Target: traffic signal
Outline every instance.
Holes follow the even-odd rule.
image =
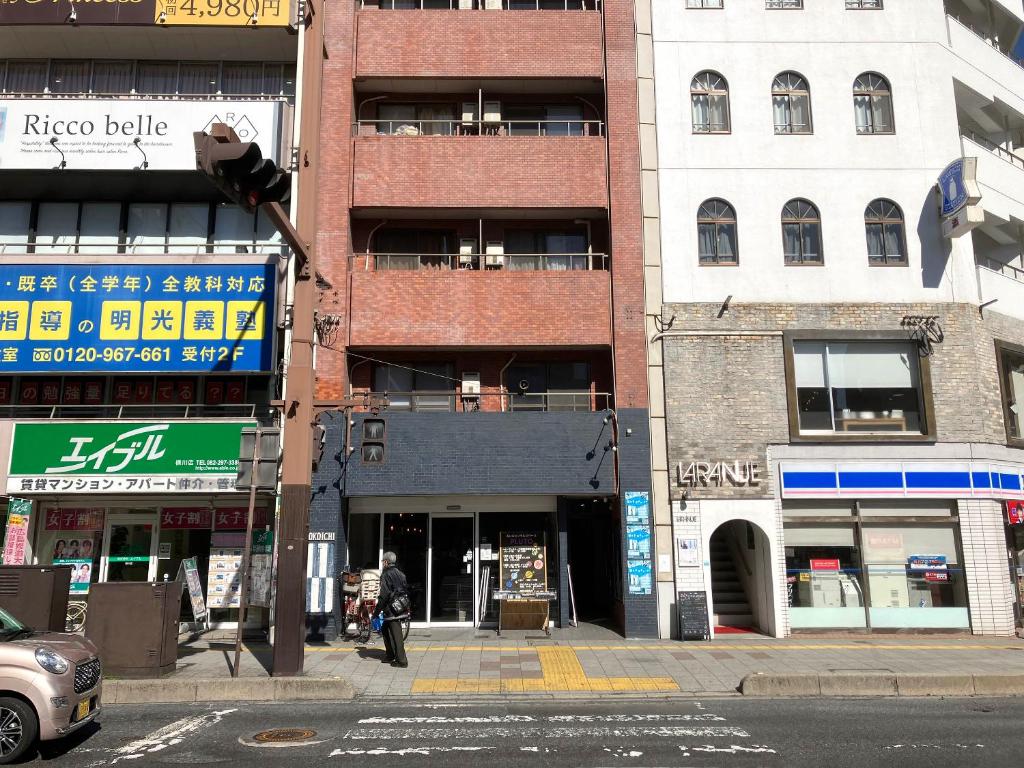
[[[273,160],[263,158],[259,145],[251,142],[241,143],[232,128],[216,122],[211,128],[211,133],[197,132],[193,134],[196,153],[196,168],[201,171],[232,201],[248,212],[253,212],[263,203],[280,202],[288,197],[291,184],[291,173],[277,166]]]

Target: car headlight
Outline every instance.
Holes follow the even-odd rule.
[[[45,670],[54,674],[62,674],[68,670],[69,666],[68,662],[65,658],[48,648],[43,647],[35,650],[35,657],[40,666]]]

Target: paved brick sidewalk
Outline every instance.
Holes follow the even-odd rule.
[[[346,678],[359,695],[372,697],[462,694],[566,693],[583,695],[615,691],[652,695],[680,693],[705,694],[734,694],[744,676],[754,673],[1024,674],[1024,641],[1012,638],[917,636],[872,637],[855,636],[776,639],[742,636],[708,642],[629,641],[594,626],[568,630],[553,630],[550,639],[534,632],[506,632],[499,639],[494,633],[475,630],[412,630],[407,645],[410,667],[398,670],[380,662],[384,650],[379,638],[365,648],[350,641],[307,647],[305,670],[308,676]],[[229,675],[234,643],[210,637],[182,646],[176,678],[221,678]],[[267,676],[272,651],[266,645],[247,645],[240,668],[243,677]]]

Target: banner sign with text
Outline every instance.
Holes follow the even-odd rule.
[[[293,18],[292,0],[102,0],[0,0],[0,25],[38,24],[43,25],[73,23],[77,26],[106,25],[281,27],[289,25]],[[70,20],[73,9],[75,16]]]
[[[276,273],[274,264],[202,265],[193,264],[159,265],[130,264],[80,265],[6,265],[0,284],[0,373],[109,371],[128,372],[251,372],[273,370],[275,294]]]
[[[3,551],[1,562],[7,565],[22,565],[26,563],[28,531],[31,519],[32,501],[23,499],[13,498],[9,500]]]
[[[254,425],[238,422],[192,421],[153,423],[97,422],[41,422],[19,423],[14,426],[7,492],[60,493],[151,493],[174,492],[206,493],[234,491],[242,427]]]
[[[265,158],[280,160],[281,129],[284,105],[281,101],[242,101],[155,99],[41,99],[0,100],[0,169],[54,169],[64,160],[67,170],[130,170],[140,168],[144,160],[149,162],[148,170],[195,170],[194,131],[208,131],[213,123],[221,122],[233,127],[242,142],[257,142]]]

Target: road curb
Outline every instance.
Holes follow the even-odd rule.
[[[103,685],[102,694],[104,704],[183,703],[240,701],[309,701],[350,700],[355,697],[355,689],[348,680],[340,678],[300,677],[277,677],[273,678],[247,678],[106,680]]]
[[[813,674],[803,673],[792,674],[755,673],[745,676],[740,683],[740,691],[744,696],[783,697],[930,696],[1024,696],[1024,675],[887,673],[877,672],[845,672],[841,673]]]

